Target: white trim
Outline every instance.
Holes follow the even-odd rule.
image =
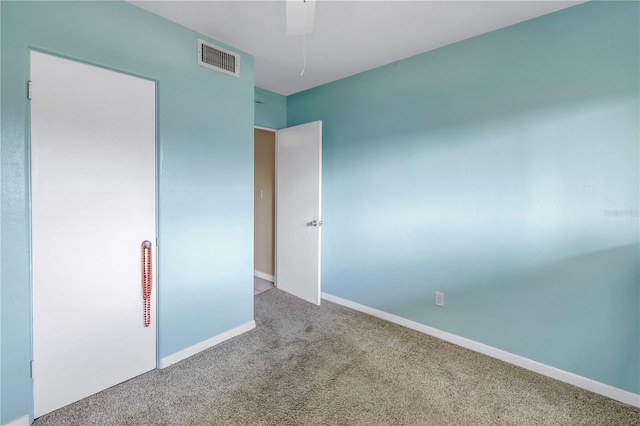
[[[254,276],[268,281],[272,283],[275,283],[275,279],[274,275],[271,275],[256,269],[254,271]]]
[[[22,417],[9,422],[4,425],[5,426],[29,426],[30,424],[28,415],[26,415]]]
[[[253,320],[227,331],[201,342],[163,358],[160,361],[160,368],[165,368],[200,352],[246,332],[251,330],[257,326]]]
[[[254,129],[264,130],[267,131],[271,132],[276,133],[278,129],[276,129],[260,126],[255,126],[254,124]]]
[[[373,308],[323,292],[321,297],[327,300],[373,316],[423,333],[483,354],[561,381],[636,407],[640,407],[640,395],[621,389],[563,370],[517,355],[459,336]]]
[[[273,263],[274,277],[276,277],[278,273],[278,260],[277,246],[279,237],[278,234],[279,229],[277,227],[279,211],[278,210],[278,190],[279,192],[277,181],[278,183],[278,161],[277,157],[278,141],[278,136],[280,133],[277,129],[274,133],[275,142],[274,140],[274,193],[273,197],[274,203],[274,218],[273,225],[274,229],[273,248]],[[277,283],[278,282],[274,281],[274,286],[278,287]]]

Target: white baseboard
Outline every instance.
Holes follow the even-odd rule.
[[[256,327],[255,321],[253,320],[244,324],[196,344],[168,356],[161,359],[160,362],[160,368],[165,368],[209,348],[248,331]]]
[[[640,395],[599,382],[517,355],[456,335],[392,314],[323,292],[321,297],[327,300],[373,316],[426,334],[480,353],[509,363],[573,385],[610,398],[640,408]]]
[[[258,270],[254,270],[254,276],[268,281],[274,283],[275,283],[275,278],[274,276]]]
[[[29,426],[30,424],[28,415],[26,415],[22,417],[9,422],[4,425],[5,426]]]

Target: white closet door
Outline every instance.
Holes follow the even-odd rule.
[[[276,279],[278,288],[319,306],[321,295],[320,264],[321,242],[321,198],[322,128],[321,120],[277,131],[276,145],[276,234]]]
[[[151,298],[151,325],[144,327],[143,312],[141,244],[145,239],[155,243],[155,82],[36,52],[31,52],[31,79],[33,86],[31,105],[31,135],[34,395],[35,418],[155,368],[156,359],[155,282]]]

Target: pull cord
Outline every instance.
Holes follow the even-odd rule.
[[[306,0],[303,0],[303,53],[303,68],[300,74],[302,76],[303,76],[306,69]]]

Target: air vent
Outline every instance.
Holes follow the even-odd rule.
[[[240,66],[240,55],[230,51],[206,42],[202,40],[198,40],[198,64],[205,67],[210,68],[239,78]]]

